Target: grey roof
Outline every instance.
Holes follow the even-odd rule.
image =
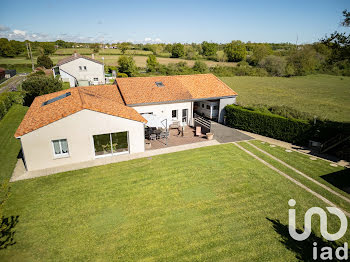
[[[64,64],[75,60],[79,58],[83,58],[99,64],[103,65],[103,63],[99,61],[86,56],[81,55],[76,53],[77,54],[73,54],[73,55],[62,59],[57,62],[57,66],[60,66]]]

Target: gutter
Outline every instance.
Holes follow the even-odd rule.
[[[234,98],[238,96],[236,95],[233,95],[231,96],[212,97],[205,98],[193,99],[188,99],[178,100],[166,101],[158,102],[144,103],[130,104],[126,104],[126,105],[131,107],[140,106],[152,105],[165,104],[173,103],[190,102],[203,101],[208,100],[221,99],[230,98]],[[125,101],[123,97],[124,103]]]

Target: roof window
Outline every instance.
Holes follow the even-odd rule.
[[[46,101],[42,103],[42,107],[43,106],[50,104],[54,102],[62,99],[67,97],[71,95],[71,92],[68,92],[64,94],[51,99]]]
[[[154,83],[157,85],[155,86],[160,87],[164,87],[164,84],[160,81]]]

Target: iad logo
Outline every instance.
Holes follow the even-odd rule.
[[[340,228],[337,233],[332,234],[328,233],[327,226],[327,215],[325,211],[321,208],[317,207],[313,207],[308,209],[304,217],[304,233],[298,233],[296,229],[296,214],[295,209],[289,209],[289,233],[292,238],[298,241],[302,241],[306,239],[310,236],[311,232],[311,219],[314,214],[319,215],[320,219],[320,230],[321,234],[326,240],[331,241],[335,241],[343,237],[346,232],[348,223],[347,219],[345,215],[340,209],[333,207],[326,207],[329,213],[336,215],[340,220],[341,223]],[[335,252],[336,258],[340,260],[348,259],[348,243],[344,243],[344,247],[338,247]],[[332,259],[332,247],[322,247],[320,258],[325,260]],[[316,260],[317,258],[317,244],[318,243],[314,242],[313,255],[313,259]],[[288,203],[290,207],[294,207],[297,202],[293,199],[289,199]],[[343,255],[339,254],[342,250]]]

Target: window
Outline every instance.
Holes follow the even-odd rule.
[[[84,68],[85,72],[87,69],[87,67],[85,65]]]
[[[145,114],[149,114],[153,115],[153,112],[149,112],[147,113],[141,113],[141,115]]]
[[[64,94],[51,99],[46,101],[42,103],[42,106],[44,106],[52,103],[59,100],[67,97],[71,95],[71,92],[68,92]]]
[[[201,104],[202,108],[204,108],[204,103]]]
[[[52,141],[54,154],[55,157],[60,157],[69,156],[68,145],[67,140],[65,139],[60,139],[58,140],[54,140]]]
[[[79,66],[79,70],[82,71],[82,66]]]
[[[160,80],[159,82],[155,82],[156,86],[159,87],[164,87],[164,85]]]
[[[98,78],[95,78],[92,80],[97,81],[98,81]]]
[[[120,132],[116,133],[111,133],[107,134],[95,135],[93,136],[95,152],[95,156],[114,155],[128,152],[128,132]]]
[[[187,123],[187,117],[188,109],[183,109],[182,112],[182,121],[183,123]]]
[[[218,106],[214,106],[213,108],[214,110],[218,110]]]
[[[172,117],[173,119],[177,119],[177,110],[172,110]]]
[[[206,109],[209,109],[210,111],[210,106],[208,105],[207,104]]]

